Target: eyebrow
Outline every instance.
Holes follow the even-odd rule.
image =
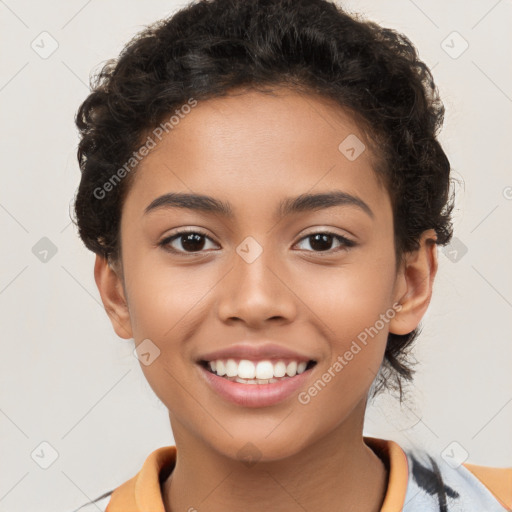
[[[328,192],[313,194],[302,194],[296,197],[292,197],[286,198],[280,202],[275,215],[280,218],[291,214],[308,211],[312,211],[339,206],[346,206],[346,205],[358,207],[373,219],[374,214],[370,207],[360,198],[342,191],[337,190]],[[231,219],[234,217],[232,206],[228,203],[207,195],[191,193],[169,193],[161,196],[152,201],[144,210],[144,216],[150,212],[158,209],[175,207],[188,209],[213,214],[218,214]]]

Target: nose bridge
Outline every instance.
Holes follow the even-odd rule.
[[[276,268],[279,267],[275,254],[270,248],[263,248],[253,237],[249,237],[245,240],[236,248],[237,256],[235,259],[234,271],[237,275],[239,284],[243,282],[255,290],[260,288],[263,290],[274,285]]]
[[[250,322],[255,322],[274,317],[285,317],[289,319],[294,313],[293,295],[283,283],[279,276],[281,266],[274,251],[265,248],[252,237],[247,237],[237,248],[229,278],[222,288],[219,311],[223,319],[234,317]]]

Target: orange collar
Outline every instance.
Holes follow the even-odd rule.
[[[177,451],[175,446],[165,446],[155,450],[148,456],[139,472],[132,478],[115,489],[105,512],[165,512],[161,491],[159,476],[162,471],[168,470],[175,465]],[[384,460],[388,461],[389,478],[388,485],[381,512],[400,512],[404,504],[408,479],[408,464],[406,454],[399,445],[393,441],[364,436],[364,441],[369,446]]]

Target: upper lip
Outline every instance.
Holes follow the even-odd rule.
[[[266,359],[290,359],[308,362],[313,359],[312,357],[302,354],[280,345],[273,343],[259,343],[251,342],[249,343],[238,343],[225,348],[213,351],[205,354],[199,357],[198,361],[207,361],[231,359],[265,360]]]

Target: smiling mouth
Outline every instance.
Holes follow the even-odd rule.
[[[317,363],[313,360],[306,361],[288,360],[275,360],[277,361],[265,360],[253,361],[246,359],[220,359],[212,361],[201,360],[199,363],[204,369],[217,376],[233,382],[245,384],[270,384],[279,382],[290,379],[313,368]]]

